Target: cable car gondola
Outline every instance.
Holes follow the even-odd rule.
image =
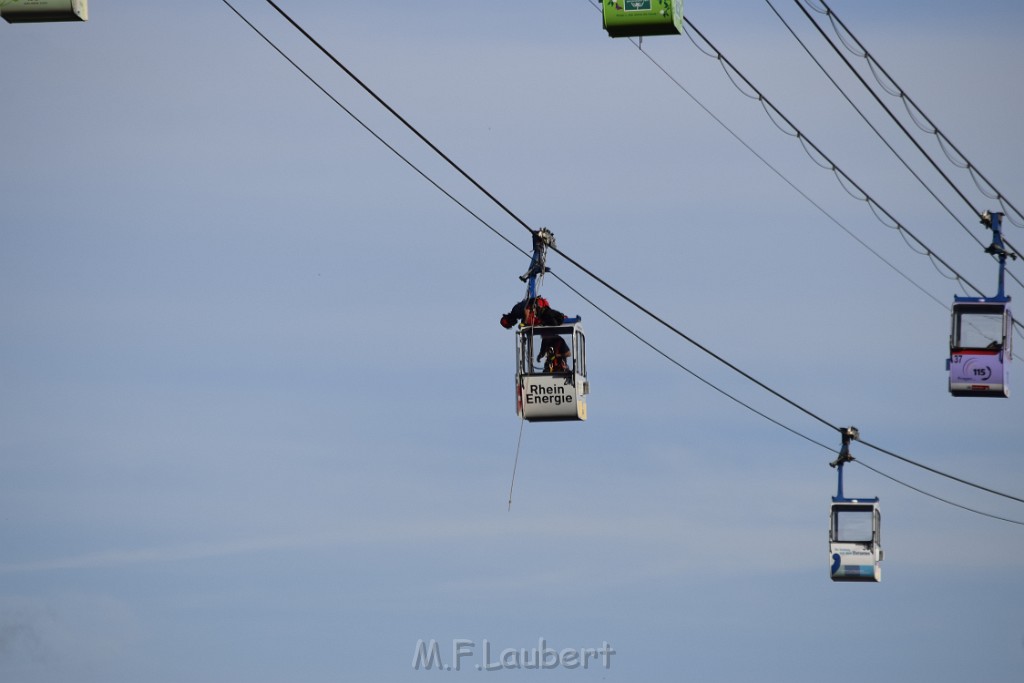
[[[638,37],[656,35],[677,35],[683,33],[683,0],[603,0],[603,25],[610,37]]]
[[[28,23],[74,21],[88,21],[88,0],[6,0],[0,7],[0,16],[10,23]]]
[[[854,427],[842,429],[843,443],[839,458],[829,465],[838,469],[838,490],[831,503],[829,541],[830,577],[835,582],[879,582],[881,578],[880,563],[883,557],[880,540],[880,514],[878,498],[845,498],[843,491],[843,465],[853,459],[849,452],[849,440],[859,438],[859,431]]]
[[[1004,294],[1004,276],[1007,257],[1016,258],[1016,254],[1006,250],[1001,237],[1001,213],[984,213],[981,221],[993,231],[993,242],[985,251],[999,258],[998,291],[996,297],[954,297],[947,369],[949,373],[949,391],[954,396],[1009,397],[1008,373],[1012,359],[1012,316],[1009,305],[1010,297]]]
[[[571,318],[556,326],[525,326],[517,331],[517,414],[527,421],[546,421],[587,420],[586,395],[589,391],[585,363],[585,337],[579,318]],[[566,349],[569,356],[560,356],[558,348]]]
[[[526,297],[509,313],[502,317],[502,325],[509,329],[519,322],[516,338],[516,373],[515,378],[517,415],[528,421],[583,421],[587,419],[586,395],[590,392],[587,378],[585,337],[580,317],[567,317],[549,307],[544,299],[537,294],[537,281],[546,271],[546,254],[548,246],[555,246],[554,234],[544,227],[533,234],[533,254],[529,269],[519,280],[528,283]]]
[[[1008,305],[1008,297],[988,299],[956,297],[952,310],[952,330],[950,339],[949,378],[949,390],[953,396],[976,396],[1009,397],[1008,372],[1012,355],[1012,315]]]

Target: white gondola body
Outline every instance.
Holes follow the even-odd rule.
[[[522,327],[517,334],[517,361],[516,382],[517,414],[527,421],[582,421],[587,419],[586,395],[590,392],[586,375],[585,342],[582,326],[576,322],[571,324],[545,327],[540,326]],[[547,372],[536,358],[544,336],[556,335],[562,338],[571,351],[564,371]]]
[[[8,0],[0,10],[0,16],[10,23],[27,23],[73,21],[88,21],[88,0]]]
[[[880,514],[877,501],[849,500],[838,501],[834,500],[831,510],[829,545],[830,576],[833,581],[854,582],[879,582],[881,578],[881,563],[883,556],[880,540]]]

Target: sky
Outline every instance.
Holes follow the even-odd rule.
[[[591,2],[381,3],[291,0],[281,7],[519,219],[511,217],[425,146],[262,1],[231,2],[349,111],[325,96],[222,2],[163,3],[93,0],[86,23],[0,25],[3,107],[0,174],[0,679],[14,683],[72,681],[172,683],[472,680],[781,681],[804,683],[855,671],[876,681],[1017,682],[1024,667],[1024,526],[982,516],[925,496],[862,465],[957,504],[1024,522],[1024,504],[959,484],[855,442],[845,492],[882,500],[882,583],[834,584],[828,577],[827,528],[839,426],[856,425],[865,441],[963,479],[1024,498],[1019,385],[1008,400],[953,398],[946,391],[950,301],[963,290],[849,193],[686,36],[609,39]],[[924,182],[919,182],[849,106],[765,2],[686,2],[687,19],[793,124],[891,215],[971,283],[994,294],[997,273],[975,210],[999,210],[926,134],[916,139],[969,201],[959,196],[859,84],[792,1],[771,3]],[[830,5],[903,89],[1012,204],[1021,200],[1023,6],[1013,2],[834,2]],[[521,423],[514,410],[514,336],[497,322],[522,296],[530,235],[523,225],[552,229],[560,250],[697,342],[807,411],[780,400],[655,321],[553,252],[550,274],[540,288],[556,309],[584,318],[591,390],[586,423]],[[418,648],[434,643],[448,672],[415,667]],[[516,652],[557,651],[558,665],[530,670]],[[1021,229],[1006,222],[1007,238],[1024,244]],[[900,101],[883,96],[898,118],[907,121]],[[708,385],[784,424],[783,429]]]

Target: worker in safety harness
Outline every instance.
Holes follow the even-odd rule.
[[[571,355],[571,351],[567,343],[560,335],[552,333],[545,333],[542,337],[542,341],[537,356],[538,363],[543,359],[544,363],[544,371],[549,373],[562,372],[568,372],[567,360]]]
[[[526,298],[519,302],[507,313],[501,316],[500,324],[507,329],[514,327],[520,320],[524,326],[549,326],[562,324],[566,318],[564,314],[550,307],[547,300],[539,296],[534,298]]]

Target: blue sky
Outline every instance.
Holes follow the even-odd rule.
[[[1024,664],[1024,621],[1020,616],[1024,529],[948,506],[852,465],[846,491],[882,498],[884,560],[880,585],[835,585],[827,578],[827,511],[836,483],[830,453],[738,406],[661,358],[551,277],[542,286],[555,308],[584,316],[592,391],[586,424],[525,424],[511,510],[506,506],[520,428],[513,397],[513,338],[497,321],[521,295],[526,259],[385,149],[218,2],[176,4],[94,0],[88,24],[0,25],[4,119],[0,180],[0,676],[6,681],[415,681],[433,677],[653,681],[808,680],[869,666],[876,681],[1017,681]],[[607,39],[589,2],[471,4],[291,2],[283,7],[403,115],[530,225],[553,229],[561,249],[723,357],[833,424],[858,426],[865,440],[970,480],[1021,496],[1020,386],[1009,400],[952,399],[946,391],[947,302],[960,290],[821,169],[685,37],[645,39],[643,48],[719,119],[831,215],[826,217],[751,153],[627,41]],[[832,3],[833,8],[922,108],[1012,202],[1021,183],[1020,5],[985,0],[975,3]],[[778,108],[893,215],[972,282],[994,291],[995,265],[847,107],[765,3],[687,3],[688,17]],[[527,250],[530,236],[403,129],[261,1],[237,0],[236,5],[355,114],[496,229]],[[548,265],[589,298],[691,370],[803,434],[838,448],[838,435],[671,335],[553,254]],[[553,649],[614,647],[610,668],[430,673],[411,667],[418,640],[436,639],[447,658],[456,639],[501,649],[536,647],[542,637]],[[953,483],[855,444],[854,457],[914,486],[983,511],[1024,521],[1024,506]],[[966,206],[898,135],[894,143],[979,240],[988,238]],[[837,64],[793,2],[773,3],[830,67]],[[923,145],[979,208],[996,208],[922,135]],[[896,130],[846,75],[842,81],[884,132]],[[883,256],[917,287],[856,242],[837,222]]]

